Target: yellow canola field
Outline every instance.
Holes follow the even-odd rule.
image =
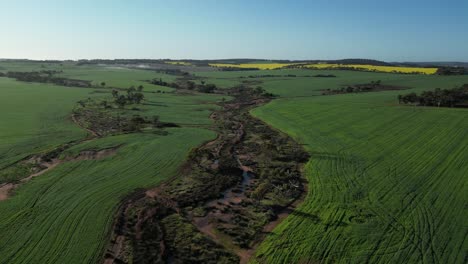
[[[387,66],[362,65],[344,64],[334,64],[321,63],[317,64],[309,64],[302,67],[309,68],[324,69],[333,68],[352,68],[360,70],[371,71],[386,72],[409,73],[431,74],[435,74],[438,69],[436,68],[409,67]]]
[[[188,66],[193,65],[189,62],[181,61],[165,61],[164,63],[168,64],[177,65],[181,65]]]

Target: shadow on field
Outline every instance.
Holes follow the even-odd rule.
[[[169,107],[165,104],[162,104],[154,102],[150,102],[146,101],[148,102],[142,103],[142,105],[159,106],[164,107]]]

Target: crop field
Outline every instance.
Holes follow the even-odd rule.
[[[221,100],[221,96],[206,94],[185,95],[170,93],[173,89],[166,88],[167,93],[153,93],[153,87],[141,81],[152,78],[169,78],[173,77],[146,71],[119,69],[101,69],[68,65],[62,68],[64,76],[109,83],[109,86],[125,88],[142,83],[145,87],[145,100],[137,110],[127,109],[117,109],[121,116],[138,114],[149,117],[157,114],[162,122],[173,122],[181,127],[165,129],[167,135],[144,130],[140,133],[111,136],[82,142],[65,151],[61,156],[74,156],[81,151],[117,148],[115,154],[101,159],[64,161],[53,169],[19,186],[8,199],[0,202],[0,263],[96,263],[101,259],[117,209],[123,197],[140,188],[149,188],[175,175],[191,149],[215,137],[214,133],[206,128],[210,125],[209,115],[217,107],[214,102]],[[51,84],[26,83],[7,78],[0,78],[0,107],[2,111],[0,122],[0,164],[2,169],[30,155],[48,151],[62,144],[72,141],[82,140],[89,134],[72,122],[71,112],[77,105],[77,101],[89,98],[97,101],[111,98],[111,89],[104,89],[64,87]],[[20,64],[0,65],[5,70],[21,69]],[[42,70],[26,63],[23,71]],[[48,65],[49,69],[62,67],[59,65]]]
[[[441,88],[453,88],[468,83],[468,75],[446,76],[427,74],[403,74],[388,70],[369,69],[357,71],[323,68],[279,68],[294,64],[257,62],[237,64],[217,63],[214,67],[256,68],[260,70],[218,71],[172,61],[165,62],[190,73],[183,76],[137,65],[127,68],[116,65],[79,65],[73,62],[0,61],[0,73],[52,71],[60,78],[91,81],[91,87],[58,86],[52,83],[24,82],[0,76],[0,184],[20,182],[10,168],[27,157],[48,152],[69,143],[60,153],[58,164],[40,175],[18,185],[6,200],[0,201],[0,263],[102,263],[120,207],[128,196],[180,177],[185,180],[173,181],[176,194],[191,195],[203,192],[195,188],[212,182],[202,182],[193,175],[184,175],[186,161],[200,161],[191,165],[201,171],[204,179],[211,179],[202,168],[223,165],[222,159],[215,161],[212,155],[226,144],[215,140],[231,140],[246,131],[228,150],[247,160],[255,150],[252,146],[272,143],[268,129],[282,131],[303,146],[310,157],[302,171],[308,185],[304,200],[257,245],[248,253],[228,240],[225,232],[220,243],[215,237],[221,230],[207,231],[184,217],[184,213],[169,215],[162,223],[172,227],[175,217],[186,230],[175,230],[200,241],[199,246],[178,237],[172,242],[209,251],[214,241],[219,244],[216,252],[235,254],[245,261],[251,253],[250,263],[464,263],[468,257],[466,194],[468,190],[468,111],[462,108],[424,107],[398,104],[397,95]],[[91,133],[72,114],[80,110],[97,110],[108,118],[122,120],[144,119],[144,125],[134,130],[98,135]],[[324,91],[376,82],[403,90],[324,95]],[[129,96],[129,87],[141,86],[144,99],[139,103],[103,108],[102,101],[111,104],[118,99],[111,91]],[[199,201],[180,209],[202,218],[207,206]],[[247,104],[249,108],[241,109],[266,123],[240,123],[253,118],[233,115]],[[235,202],[256,178],[230,190],[238,196],[229,198]],[[169,87],[168,83],[192,81],[196,89]],[[215,92],[207,93],[196,90],[206,84],[216,84]],[[272,94],[265,96],[247,92],[255,89]],[[236,219],[235,211],[247,208],[241,204],[229,213]],[[284,138],[281,147],[285,150],[293,146]],[[153,79],[164,80],[163,86],[150,84]],[[280,166],[277,170],[265,171],[281,177]],[[98,120],[99,115],[92,116],[88,123]],[[189,204],[190,197],[180,200]],[[225,221],[225,230],[232,224]],[[235,224],[245,224],[243,218]],[[227,118],[221,122],[221,113]]]
[[[0,78],[0,109],[1,113],[0,124],[1,129],[0,136],[0,168],[25,157],[33,153],[43,151],[54,147],[65,142],[78,139],[85,136],[86,132],[75,126],[68,115],[73,108],[78,98],[86,98],[92,90],[88,89],[65,89],[60,87],[42,84],[30,84],[19,82],[6,78]]]
[[[218,82],[222,84],[221,88],[238,85],[248,81],[259,82],[257,85],[262,87],[282,98],[287,97],[296,97],[315,96],[320,95],[322,90],[340,88],[349,85],[379,80],[386,84],[412,88],[430,89],[441,88],[452,88],[468,81],[466,76],[444,76],[413,74],[404,74],[335,70],[291,69],[279,69],[277,70],[241,71],[225,72],[220,71],[214,72],[196,72],[196,76],[207,79],[211,82]],[[337,77],[329,78],[313,77],[320,74],[325,75],[334,75]],[[295,75],[295,77],[288,77],[288,75]],[[269,74],[270,77],[261,77]]]
[[[384,72],[405,73],[410,73],[431,74],[436,74],[437,68],[410,67],[390,66],[363,65],[355,64],[337,64],[319,63],[317,64],[309,64],[302,67],[318,69],[347,68],[368,71]]]
[[[121,136],[102,139],[113,143],[96,141],[97,149],[100,144],[115,145],[123,144],[115,156],[97,161],[82,161],[66,163],[43,175],[17,190],[16,195],[6,201],[0,202],[0,232],[3,238],[0,242],[1,263],[93,263],[100,259],[114,214],[121,198],[135,189],[150,187],[167,178],[173,176],[191,148],[214,136],[210,131],[191,128],[171,129],[168,136],[156,136],[152,134]],[[89,144],[85,147],[95,147]]]
[[[300,68],[321,69],[330,69],[341,68],[339,69],[347,68],[362,71],[380,72],[393,73],[402,73],[409,74],[407,73],[426,74],[435,74],[439,68],[412,67],[394,66],[385,66],[357,64],[344,64],[322,63],[309,64],[299,63],[243,63],[239,64],[221,63],[213,63],[209,66],[216,67],[221,67],[250,68],[256,68],[259,70],[272,70],[279,69],[290,66],[296,66]]]
[[[295,263],[299,262],[342,263],[460,263],[466,262],[468,243],[466,221],[468,214],[466,210],[468,142],[468,117],[466,109],[432,108],[417,108],[398,105],[396,98],[397,92],[385,92],[329,96],[312,96],[301,98],[284,98],[253,110],[253,114],[292,136],[304,145],[312,156],[305,168],[309,191],[302,205],[274,230],[258,248],[253,262],[266,263]],[[401,76],[402,80],[392,79],[393,83],[419,88],[450,87],[454,85],[468,82],[468,77],[449,78]],[[309,88],[302,87],[290,88],[293,93],[306,93],[315,87],[312,83]],[[277,86],[266,86],[274,92]],[[361,75],[370,78],[373,73]]]
[[[103,81],[107,87],[128,88],[131,86],[136,86],[142,85],[149,91],[161,90],[167,92],[172,91],[173,89],[166,87],[150,84],[146,81],[157,78],[165,81],[173,81],[175,80],[174,76],[163,74],[154,73],[154,71],[131,69],[107,66],[109,67],[90,66],[72,67],[69,69],[64,68],[64,73],[59,76],[75,79],[89,80],[91,81],[96,85],[100,85]]]

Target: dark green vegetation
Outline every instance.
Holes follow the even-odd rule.
[[[384,85],[380,80],[376,80],[378,81],[371,81],[370,83],[362,84],[348,85],[347,87],[343,87],[339,89],[327,89],[321,93],[324,95],[333,95],[340,94],[353,93],[374,92],[390,90],[399,90],[406,89],[408,88],[401,87]]]
[[[433,91],[425,91],[418,95],[414,92],[404,95],[398,95],[399,103],[410,104],[416,104],[420,106],[455,107],[468,107],[468,84],[466,84],[458,88],[448,89],[442,89],[438,88]]]
[[[442,75],[466,75],[468,72],[466,68],[462,67],[440,67],[437,72],[437,74]]]
[[[176,66],[158,61],[123,61],[44,62],[0,62],[0,73],[15,78],[0,77],[0,188],[9,184],[15,185],[7,200],[0,201],[0,263],[96,263],[117,258],[127,262],[142,263],[146,260],[167,260],[196,263],[248,261],[262,263],[465,263],[467,258],[468,239],[466,200],[468,167],[468,129],[467,110],[460,108],[415,107],[398,104],[397,95],[403,93],[387,87],[407,88],[404,92],[436,97],[446,89],[458,88],[468,83],[468,76],[394,74],[351,71],[294,69],[254,71],[218,71],[207,66],[209,62],[191,61],[195,66]],[[309,191],[297,208],[287,206],[299,197],[305,188],[299,165],[309,159],[303,169]],[[274,230],[267,224],[278,216],[289,214]],[[44,174],[25,181],[20,181],[36,171]],[[335,92],[323,97],[324,91],[345,91],[350,86],[353,90],[349,92]],[[89,84],[84,86],[63,82],[71,80]],[[291,138],[304,146],[307,154]]]

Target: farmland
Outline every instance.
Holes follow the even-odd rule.
[[[247,69],[270,70],[279,69],[289,67],[299,68],[322,69],[329,69],[327,70],[340,69],[345,70],[347,69],[359,71],[379,72],[390,73],[422,74],[435,74],[439,68],[421,67],[393,66],[372,65],[364,64],[347,64],[325,63],[309,63],[305,62],[301,63],[266,63],[256,62],[254,63],[242,63],[238,64],[218,63],[212,63],[208,65],[220,68],[232,68]]]
[[[349,64],[336,64],[321,63],[317,64],[308,64],[303,67],[318,69],[325,69],[342,68],[346,69],[346,68],[358,70],[369,71],[384,72],[407,73],[435,74],[437,72],[437,68],[410,67],[394,66],[387,66],[371,65]]]
[[[396,92],[377,93],[280,99],[253,111],[254,115],[261,118],[305,144],[312,157],[304,169],[310,185],[308,195],[300,207],[268,236],[256,253],[257,262],[277,263],[309,261],[346,263],[419,262],[462,263],[466,257],[466,228],[464,224],[467,214],[465,207],[467,187],[466,176],[468,168],[465,162],[468,158],[467,145],[468,118],[465,109],[445,109],[401,107],[395,102]],[[417,88],[439,86],[426,77],[405,81],[393,81]],[[456,79],[446,80],[445,85],[451,87]],[[299,87],[297,92],[308,92]],[[457,81],[466,83],[466,77]]]
[[[148,188],[175,175],[191,149],[216,135],[205,128],[211,123],[207,116],[217,107],[213,103],[222,98],[212,95],[184,95],[152,93],[149,85],[145,103],[141,105],[138,113],[148,116],[159,115],[161,121],[174,122],[181,127],[165,129],[166,134],[154,133],[150,130],[134,134],[119,135],[84,141],[65,151],[62,155],[73,156],[80,151],[97,150],[113,147],[118,149],[114,155],[96,160],[73,160],[63,162],[52,170],[19,186],[7,200],[0,202],[0,233],[2,237],[0,244],[0,263],[85,263],[99,262],[118,206],[124,197],[139,188]],[[11,79],[0,78],[1,100],[2,113],[1,126],[6,129],[1,131],[1,159],[2,169],[30,155],[49,151],[67,142],[84,140],[88,133],[73,123],[70,117],[77,101],[88,98],[98,100],[111,97],[109,89],[60,87],[53,85],[17,82]],[[99,81],[105,81],[116,87],[139,84],[142,76],[150,72],[115,69],[101,74],[98,67],[92,76],[85,75],[92,69],[76,68],[63,73]],[[121,109],[121,115],[130,110]]]
[[[90,87],[59,86],[51,83],[22,82],[0,76],[0,108],[2,112],[0,142],[0,188],[4,181],[17,184],[24,175],[10,168],[32,156],[48,154],[59,150],[58,164],[44,173],[18,185],[0,204],[0,263],[100,263],[111,260],[137,263],[146,256],[192,262],[315,263],[463,263],[467,257],[466,204],[468,161],[468,111],[462,108],[424,107],[398,104],[397,96],[402,93],[420,92],[437,88],[452,88],[468,83],[467,75],[447,76],[427,74],[410,74],[415,68],[395,72],[390,66],[354,71],[326,67],[281,68],[295,63],[253,61],[249,63],[210,63],[215,70],[182,61],[169,61],[157,66],[141,63],[101,63],[0,61],[0,71],[30,72],[49,71],[61,78],[90,81]],[[324,91],[377,82],[400,89],[327,95]],[[144,98],[141,103],[127,103],[117,107],[115,92],[125,96],[140,85]],[[105,120],[123,122],[124,129],[105,127]],[[199,92],[207,84],[214,84],[214,91]],[[141,120],[129,130],[126,122]],[[240,69],[224,71],[217,68],[233,66]],[[168,64],[172,71],[160,71]],[[167,83],[178,83],[177,89]]]

